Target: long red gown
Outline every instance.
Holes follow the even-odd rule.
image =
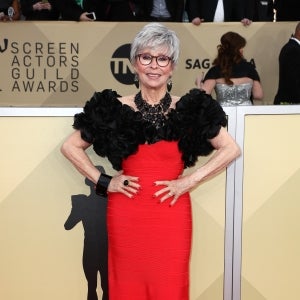
[[[109,193],[108,198],[108,208],[107,213],[109,248],[109,300],[189,300],[189,265],[191,242],[191,232],[192,228],[190,196],[187,192],[179,198],[174,206],[170,206],[170,200],[160,203],[158,198],[153,197],[154,193],[163,187],[154,185],[154,181],[176,179],[183,171],[183,164],[177,142],[160,141],[153,144],[147,144],[139,145],[137,153],[131,155],[123,161],[123,173],[132,176],[138,176],[141,187],[139,193],[131,199],[119,193]]]

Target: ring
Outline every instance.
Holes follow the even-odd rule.
[[[128,186],[129,185],[129,181],[128,180],[124,180],[123,184],[124,186]]]

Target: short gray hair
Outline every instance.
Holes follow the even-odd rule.
[[[179,56],[179,45],[180,43],[176,33],[160,23],[153,22],[144,26],[140,32],[136,36],[133,41],[131,45],[130,60],[133,64],[136,60],[136,55],[140,53],[140,51],[146,48],[150,48],[153,49],[159,47],[166,47],[167,51],[167,55],[171,58],[173,63],[177,64]]]

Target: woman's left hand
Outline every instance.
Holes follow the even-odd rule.
[[[189,177],[190,176],[185,176],[181,177],[177,178],[179,179],[168,181],[157,181],[153,183],[157,186],[165,186],[162,188],[154,194],[154,197],[160,197],[161,195],[160,201],[161,203],[167,200],[168,199],[172,199],[169,206],[173,206],[177,201],[180,196],[185,193],[190,191],[192,189],[193,185]]]

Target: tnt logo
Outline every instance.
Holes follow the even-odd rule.
[[[117,50],[113,53],[112,58],[110,64],[111,71],[116,80],[123,84],[129,85],[134,84],[134,72],[132,66],[130,62],[130,50],[131,44],[125,44],[116,49]]]

